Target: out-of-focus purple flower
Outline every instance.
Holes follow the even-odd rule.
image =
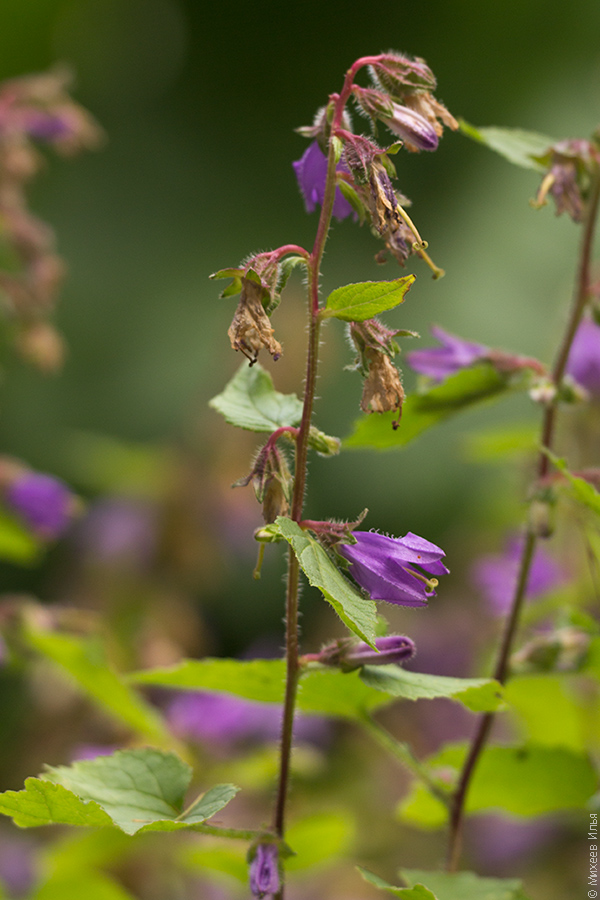
[[[24,836],[10,835],[3,832],[0,836],[0,883],[9,893],[10,897],[19,898],[29,895],[36,878],[34,846],[31,840]]]
[[[48,475],[31,472],[18,476],[7,488],[5,495],[7,503],[26,523],[31,530],[42,538],[53,539],[57,538],[66,530],[71,518],[74,498],[69,488],[60,480]]]
[[[52,143],[58,140],[63,139],[71,135],[72,129],[71,125],[63,115],[34,109],[28,109],[23,111],[23,123],[24,129],[33,139],[41,140]]]
[[[485,555],[474,564],[472,575],[474,583],[482,592],[493,614],[500,616],[506,613],[511,605],[517,581],[523,543],[522,538],[514,538],[508,541],[504,553],[496,555]],[[526,593],[527,599],[533,599],[557,587],[566,580],[566,575],[562,569],[542,547],[538,546],[532,561]]]
[[[314,141],[309,146],[300,159],[292,163],[300,190],[304,198],[307,213],[313,212],[317,205],[321,205],[324,197],[327,169],[327,159],[321,150],[318,143]],[[332,215],[340,221],[353,213],[353,208],[343,195],[338,187],[336,189]],[[346,170],[345,165],[340,162],[337,166],[337,170]]]
[[[583,387],[593,395],[600,397],[600,326],[589,318],[584,318],[579,326],[572,345],[567,364],[566,371]]]
[[[250,864],[250,888],[253,896],[259,898],[274,894],[279,890],[280,882],[278,858],[278,847],[274,844],[261,844],[257,846],[255,854]]]
[[[529,821],[494,815],[478,815],[469,825],[471,842],[483,868],[495,874],[501,874],[509,871],[514,872],[514,866],[521,860],[526,860],[529,864],[535,855],[546,848],[559,833],[558,823],[549,818],[543,818]]]
[[[85,556],[102,563],[117,564],[125,563],[141,568],[148,565],[156,548],[157,538],[157,510],[150,502],[122,497],[108,497],[99,501],[92,506],[78,528],[77,539]]]
[[[230,746],[242,742],[261,742],[277,740],[280,734],[282,711],[280,704],[255,702],[227,694],[214,694],[202,692],[181,693],[172,701],[167,712],[167,718],[174,733],[181,738],[216,745]],[[319,744],[327,739],[328,723],[319,717],[297,716],[295,723],[295,736],[298,740]]]
[[[412,351],[407,354],[407,361],[414,370],[437,381],[441,381],[447,377],[485,357],[490,353],[489,348],[484,345],[466,341],[459,337],[449,333],[437,326],[432,326],[431,331],[432,335],[440,342],[441,346]]]
[[[110,756],[117,750],[121,748],[117,745],[91,744],[78,744],[73,749],[71,753],[71,761],[92,760],[102,756]]]
[[[354,642],[350,640],[341,640],[323,649],[319,654],[310,655],[304,659],[327,665],[338,666],[345,671],[351,671],[366,665],[381,665],[400,664],[414,656],[416,649],[414,642],[409,637],[398,635],[388,635],[376,638],[375,643],[377,651],[364,642]]]
[[[423,116],[408,107],[393,102],[393,115],[389,118],[380,117],[387,128],[407,143],[410,148],[416,150],[435,151],[439,143],[439,138],[433,125]]]
[[[428,598],[434,595],[438,579],[426,577],[447,574],[449,570],[440,561],[445,554],[439,547],[410,532],[401,538],[394,538],[375,532],[353,531],[356,544],[343,544],[338,546],[338,552],[351,563],[350,574],[373,599],[406,606],[417,607],[426,606]]]

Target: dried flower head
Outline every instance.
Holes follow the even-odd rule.
[[[240,350],[249,360],[251,365],[256,363],[260,349],[265,347],[276,361],[282,354],[282,348],[280,344],[274,337],[274,332],[263,304],[263,299],[268,295],[262,284],[249,277],[243,276],[242,281],[242,288],[239,303],[232,322],[228,332],[232,348],[236,351]]]

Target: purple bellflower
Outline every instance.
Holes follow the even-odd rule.
[[[274,844],[267,844],[261,843],[257,846],[255,855],[250,864],[250,887],[253,897],[262,898],[268,895],[273,895],[279,890],[280,882],[278,859],[278,847]]]
[[[440,561],[445,554],[439,547],[410,532],[401,538],[394,538],[375,532],[353,531],[356,544],[343,544],[338,546],[338,552],[351,563],[349,572],[358,584],[375,600],[384,600],[389,603],[413,607],[425,607],[429,598],[434,595],[438,579],[427,577],[447,574],[449,570]]]
[[[581,321],[574,339],[569,356],[566,371],[583,387],[593,396],[600,397],[600,326],[588,317]]]
[[[327,159],[321,150],[318,141],[313,141],[299,160],[292,163],[300,190],[304,198],[306,211],[311,214],[318,205],[322,204],[324,197],[327,169]],[[352,207],[342,194],[339,188],[336,188],[333,210],[333,216],[339,220],[346,218],[354,212]],[[347,171],[346,165],[340,162],[337,166],[337,170]]]
[[[437,326],[431,326],[431,333],[440,342],[441,346],[412,351],[407,354],[407,360],[409,364],[416,372],[428,376],[438,382],[481,359],[485,358],[490,352],[489,348],[484,345],[466,341],[459,337],[445,331]]]
[[[410,638],[400,635],[389,635],[376,638],[375,643],[376,650],[364,642],[355,642],[350,639],[343,639],[323,648],[319,654],[305,656],[303,660],[339,667],[346,672],[352,671],[367,665],[385,665],[400,664],[412,658],[416,652],[415,644]]]
[[[32,472],[28,472],[19,476],[7,487],[5,495],[8,504],[25,522],[30,529],[38,536],[47,539],[56,539],[65,531],[70,522],[73,505],[73,496],[66,484],[50,475]]]
[[[492,613],[500,617],[509,610],[516,586],[522,549],[522,538],[517,537],[509,540],[503,553],[482,556],[474,565],[472,573],[473,582],[481,591]],[[533,558],[526,593],[527,599],[533,599],[554,589],[566,580],[565,573],[549,554],[539,546]]]

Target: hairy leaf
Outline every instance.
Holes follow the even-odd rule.
[[[283,537],[290,543],[300,565],[310,584],[320,590],[325,598],[332,606],[349,629],[372,646],[376,637],[377,615],[376,606],[373,601],[364,597],[344,576],[331,560],[321,545],[294,521],[284,517],[278,517],[276,523]]]
[[[248,430],[258,432],[270,432],[282,426],[295,426],[300,422],[302,414],[302,403],[295,394],[285,395],[275,390],[270,374],[258,364],[251,367],[244,362],[222,392],[209,401],[209,405],[223,416],[229,424]]]
[[[388,666],[365,666],[361,672],[361,678],[369,686],[384,691],[391,696],[413,700],[445,697],[458,700],[465,706],[475,712],[494,711],[502,704],[502,686],[492,679],[468,679],[431,675],[409,671],[394,665]]]
[[[390,281],[376,282],[369,282],[347,285],[334,290],[327,299],[326,305],[321,314],[322,318],[333,317],[349,322],[361,322],[372,318],[380,313],[395,307],[403,302],[406,294],[415,280],[414,274]]]

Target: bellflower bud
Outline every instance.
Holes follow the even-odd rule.
[[[262,449],[257,454],[252,470],[248,476],[236,482],[233,486],[245,486],[252,483],[257,500],[263,505],[263,517],[266,525],[274,522],[278,516],[284,516],[288,514],[293,482],[285,457],[273,442],[268,441]]]
[[[280,886],[279,863],[279,852],[276,844],[268,843],[259,843],[250,864],[250,887],[253,897],[260,898],[274,894],[278,891]]]
[[[410,532],[401,538],[394,538],[375,532],[364,532],[354,531],[355,544],[341,544],[336,548],[339,554],[351,563],[349,573],[360,586],[374,599],[405,606],[420,607],[426,606],[428,598],[435,595],[438,579],[426,577],[446,574],[450,571],[442,564],[441,559],[445,554],[439,547]]]
[[[566,369],[569,374],[596,399],[600,398],[600,326],[590,318],[584,318],[580,323],[571,347]]]
[[[357,643],[350,640],[341,640],[323,649],[314,660],[325,665],[336,666],[347,672],[351,671],[366,665],[381,665],[400,664],[415,656],[416,648],[414,642],[407,636],[393,635],[376,638],[375,643],[377,651],[364,642]]]
[[[433,151],[438,148],[439,138],[435,127],[423,116],[406,106],[395,103],[392,106],[392,116],[388,117],[380,116],[381,120],[386,127],[404,141],[406,149],[413,152],[422,150]]]

